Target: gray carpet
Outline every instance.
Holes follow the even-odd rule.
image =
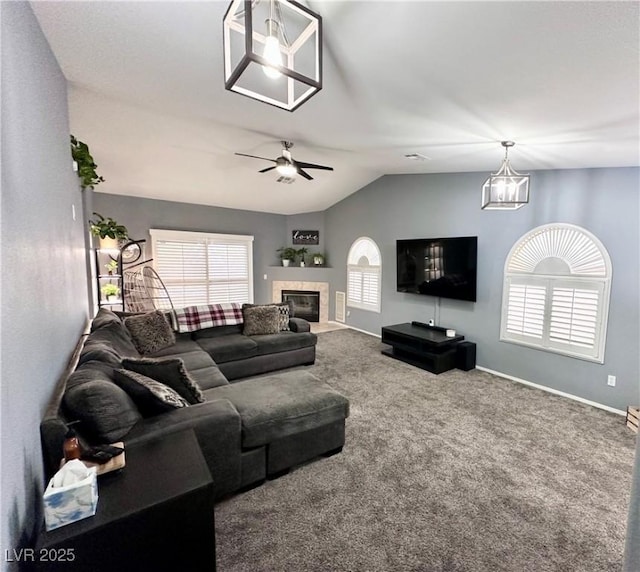
[[[347,421],[346,446],[341,454],[308,464],[279,479],[220,503],[216,508],[218,567],[219,572],[306,571],[561,572],[619,571],[621,567],[632,469],[634,435],[625,427],[624,418],[485,373],[454,370],[437,376],[379,354],[383,345],[375,338],[348,329],[319,334],[317,363],[310,369],[351,400],[351,415]]]

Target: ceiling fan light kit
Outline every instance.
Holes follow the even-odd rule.
[[[332,167],[312,163],[295,161],[293,158],[290,150],[293,146],[293,142],[287,141],[281,141],[283,148],[280,156],[274,159],[241,153],[235,153],[236,155],[269,161],[275,163],[275,166],[265,168],[258,171],[260,173],[265,173],[275,169],[279,176],[277,182],[291,184],[295,179],[296,175],[300,175],[307,180],[313,180],[313,177],[308,174],[304,169],[316,169],[329,171],[333,171]]]
[[[292,0],[233,0],[227,10],[223,22],[225,85],[226,89],[287,110],[293,111],[322,89],[322,18],[307,8]]]
[[[520,208],[529,202],[529,189],[530,175],[519,173],[512,169],[508,157],[508,150],[516,144],[512,141],[502,141],[501,144],[505,149],[505,156],[502,164],[500,168],[496,173],[492,173],[484,183],[482,189],[482,199],[481,208],[487,210],[515,210]]]

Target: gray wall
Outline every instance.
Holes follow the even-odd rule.
[[[1,242],[2,264],[1,412],[2,436],[2,569],[11,568],[4,557],[5,551],[17,547],[29,538],[41,514],[41,494],[44,489],[39,424],[46,403],[71,354],[88,318],[82,198],[77,178],[71,168],[66,82],[28,4],[24,2],[1,2],[0,7],[2,35],[2,169]],[[76,221],[72,221],[72,203],[77,211]]]
[[[454,328],[477,344],[479,365],[623,410],[629,404],[638,402],[640,371],[637,351],[640,343],[638,293],[640,289],[638,262],[640,258],[639,168],[551,171],[532,173],[530,204],[515,212],[481,211],[480,206],[480,189],[487,173],[384,176],[326,211],[325,220],[326,248],[330,252],[335,274],[332,290],[346,290],[346,259],[350,245],[359,236],[368,236],[377,242],[382,254],[382,314],[348,308],[347,324],[379,335],[381,326],[413,320],[426,321],[433,318],[442,326]],[[499,341],[503,270],[505,259],[514,242],[534,227],[551,222],[572,223],[586,228],[602,241],[612,258],[613,274],[605,360],[603,365]],[[478,236],[478,298],[476,303],[441,299],[439,309],[435,297],[396,293],[395,242],[398,238],[462,236]],[[617,375],[617,387],[607,387],[607,374]]]
[[[132,238],[147,240],[146,256],[151,257],[151,240],[149,234],[149,228],[217,233],[250,235],[254,235],[254,299],[256,303],[271,302],[271,287],[270,270],[278,261],[276,250],[286,242],[286,216],[224,208],[107,194],[96,192],[93,196],[93,209],[106,217],[111,217],[127,227]],[[265,273],[268,278],[264,280]]]

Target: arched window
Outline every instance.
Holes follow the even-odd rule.
[[[611,264],[608,252],[597,238],[583,228],[574,225],[554,223],[537,227],[518,240],[511,250],[505,262],[501,328],[501,340],[512,342],[603,363],[610,293]]]
[[[359,237],[352,245],[349,252],[347,262],[347,306],[376,312],[380,312],[381,288],[381,259],[380,252],[375,242],[367,237]]]

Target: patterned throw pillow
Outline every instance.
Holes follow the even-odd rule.
[[[188,402],[171,388],[153,379],[138,373],[124,369],[118,369],[114,371],[114,381],[118,385],[129,395],[144,417],[150,417],[176,409],[189,406]]]
[[[184,362],[181,358],[164,358],[160,359],[148,358],[133,359],[131,358],[126,358],[122,360],[122,367],[126,369],[143,375],[158,381],[168,386],[176,392],[190,404],[203,403],[205,399],[201,389],[197,382],[190,376],[185,367]]]
[[[124,323],[132,337],[134,344],[140,353],[144,355],[150,354],[175,344],[175,335],[165,315],[162,311],[157,310],[142,315],[130,316],[124,319]]]
[[[246,308],[252,308],[262,306],[274,306],[278,308],[279,312],[279,331],[290,331],[289,322],[290,317],[293,317],[293,303],[289,301],[288,302],[276,303],[261,305],[250,304],[246,303],[242,305],[243,313]]]
[[[243,310],[244,320],[244,326],[243,333],[248,336],[255,335],[277,334],[280,330],[280,314],[279,309],[275,306],[266,305],[264,306],[258,306],[247,308]]]

